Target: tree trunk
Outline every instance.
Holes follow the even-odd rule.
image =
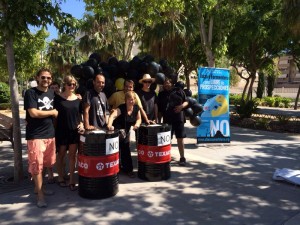
[[[295,104],[294,109],[297,110],[298,106],[299,97],[300,93],[300,83],[299,86],[297,94],[295,101]]]
[[[212,41],[211,36],[212,38],[213,22],[213,18],[210,18],[209,29],[208,35],[207,35],[205,23],[202,11],[199,6],[197,9],[198,9],[200,20],[200,34],[202,46],[206,56],[206,60],[208,64],[209,67],[215,67],[215,60],[214,55],[211,48],[211,44],[210,41]]]
[[[186,87],[189,91],[190,89],[190,80],[189,75],[189,71],[185,66],[184,73],[186,80]]]
[[[21,132],[20,125],[19,104],[19,100],[18,85],[15,73],[15,63],[13,45],[13,41],[12,37],[8,37],[6,40],[5,45],[8,66],[9,78],[10,92],[12,108],[13,128],[14,153],[14,182],[16,183],[20,183],[23,179],[23,168],[22,153]]]
[[[253,86],[256,76],[256,72],[252,73],[251,72],[250,84],[248,89],[247,100],[248,101],[252,99]]]

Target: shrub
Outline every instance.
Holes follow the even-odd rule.
[[[254,100],[244,101],[246,100],[242,100],[238,103],[240,104],[235,104],[235,108],[237,113],[239,114],[240,118],[251,118],[252,114],[256,112],[257,110],[258,102]]]
[[[281,115],[277,115],[276,117],[281,124],[284,124],[288,122],[291,118],[291,116]]]
[[[229,104],[234,105],[239,104],[239,103],[241,100],[241,94],[230,94],[229,97]]]
[[[10,101],[10,92],[9,87],[6,83],[0,82],[0,102],[3,103],[9,103]]]
[[[0,110],[6,110],[11,109],[11,104],[9,103],[0,103]]]
[[[274,106],[275,102],[275,97],[264,97],[263,100],[266,104],[267,106],[272,107]]]
[[[287,98],[286,97],[282,98],[282,101],[281,101],[284,105],[285,108],[289,108],[290,104],[292,101],[292,99],[291,98]]]

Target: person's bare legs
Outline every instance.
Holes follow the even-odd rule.
[[[36,174],[32,174],[32,177],[34,181],[35,186],[34,189],[34,193],[37,193],[37,206],[40,207],[47,207],[47,203],[46,205],[45,200],[42,185],[43,187],[43,176],[41,171],[40,173],[35,175]]]
[[[64,164],[66,163],[64,163],[66,152],[66,146],[64,145],[63,145],[59,146],[59,148],[57,158],[57,166],[58,178],[58,182],[59,184],[64,181],[64,173],[65,175],[64,168]]]
[[[48,178],[48,183],[53,183],[54,179],[53,181],[54,177],[53,172],[53,167],[49,167],[47,168]]]
[[[177,142],[180,156],[182,159],[184,156],[184,139],[182,138],[177,138]]]
[[[179,165],[184,166],[186,165],[186,160],[184,156],[184,139],[182,138],[178,138],[177,141],[179,151],[180,157]]]
[[[75,180],[75,174],[74,176],[75,170],[76,158],[77,148],[77,144],[70,144],[69,147],[69,169],[70,177],[70,181],[69,183],[70,188],[74,188],[70,186],[71,185],[75,185],[76,181]]]

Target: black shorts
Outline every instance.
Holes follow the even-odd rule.
[[[184,125],[184,122],[175,122],[169,125],[171,125],[171,136],[172,138],[175,131],[175,137],[178,138],[185,138],[186,136]]]

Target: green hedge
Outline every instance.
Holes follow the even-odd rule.
[[[260,99],[256,98],[251,99],[253,100],[259,104],[259,106],[279,107],[282,108],[289,108],[291,103],[295,100],[291,98],[282,97],[278,96],[273,96],[275,97],[264,97]],[[229,102],[231,105],[235,105],[240,103],[241,101],[241,94],[230,94],[229,97]]]

